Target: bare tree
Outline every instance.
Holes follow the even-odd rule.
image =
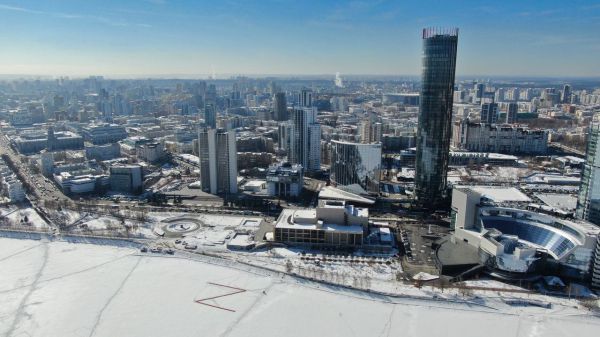
[[[293,270],[293,265],[291,261],[291,260],[288,259],[285,264],[285,267],[286,273],[291,273]]]

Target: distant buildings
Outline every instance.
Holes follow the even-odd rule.
[[[143,188],[143,176],[142,167],[138,165],[113,165],[109,167],[110,177],[110,189],[113,191],[123,192],[137,194],[141,193]]]
[[[366,192],[375,194],[379,193],[379,182],[381,166],[382,147],[381,144],[364,144],[336,141],[332,141],[331,152],[331,162],[330,179],[333,184],[339,187],[346,186],[357,185]]]
[[[106,123],[104,124],[96,124],[83,127],[81,131],[85,141],[98,145],[117,142],[126,138],[127,138],[127,133],[124,127],[119,125]]]
[[[415,183],[415,196],[417,204],[423,207],[434,208],[441,203],[446,193],[447,174],[452,123],[453,90],[454,86],[458,35],[458,29],[452,29],[447,31],[435,29],[423,29],[423,54],[422,85],[420,99],[420,110],[418,123]]]
[[[345,112],[348,110],[349,106],[348,100],[345,97],[341,96],[335,96],[330,99],[330,101],[331,109],[335,112]]]
[[[576,213],[577,217],[591,222],[600,226],[600,147],[598,143],[600,139],[600,124],[591,124],[589,131],[586,153],[586,159],[579,192]]]
[[[382,103],[385,105],[398,104],[410,106],[418,106],[420,103],[420,97],[418,93],[387,93],[382,95]]]
[[[268,168],[266,178],[268,195],[272,197],[276,196],[281,197],[298,197],[302,191],[304,178],[303,169],[300,165],[292,165],[288,163],[284,163],[282,164],[276,164]]]
[[[204,128],[200,128],[198,133],[201,185],[203,190],[212,194],[233,194],[237,193],[237,175],[238,171],[237,164],[237,156],[235,132],[222,130]]]
[[[51,126],[46,133],[41,130],[26,130],[12,140],[19,152],[23,154],[31,154],[46,149],[50,151],[73,150],[83,149],[84,142],[82,137],[70,131],[65,131],[55,132]]]
[[[476,152],[493,152],[507,154],[530,154],[539,155],[546,154],[548,149],[548,131],[544,130],[532,130],[525,127],[510,125],[495,125],[469,122],[471,121],[464,119],[454,124],[453,140],[453,144],[456,148],[467,151]]]

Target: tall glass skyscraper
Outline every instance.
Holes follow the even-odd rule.
[[[331,162],[330,179],[333,184],[340,186],[359,185],[365,192],[376,195],[379,191],[379,184],[381,167],[382,147],[381,143],[369,144],[353,143],[333,140],[331,143]]]
[[[576,216],[581,219],[584,219],[597,225],[600,225],[600,147],[598,143],[600,136],[600,124],[592,124],[589,130],[586,153],[586,160],[580,186],[576,211]]]
[[[420,97],[420,110],[418,124],[415,182],[415,196],[417,204],[423,207],[432,208],[438,207],[445,197],[451,133],[452,112],[458,35],[458,29],[430,29],[423,29],[422,85]]]

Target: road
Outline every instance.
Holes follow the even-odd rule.
[[[15,152],[12,148],[7,138],[4,134],[0,134],[0,147],[1,151],[10,157],[16,168],[22,175],[25,179],[25,183],[29,184],[32,188],[32,192],[29,196],[32,201],[41,200],[53,200],[57,201],[66,200],[71,200],[64,195],[56,185],[52,183],[49,179],[38,173],[33,172],[28,165],[21,162],[21,158],[26,157]]]

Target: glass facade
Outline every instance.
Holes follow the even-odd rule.
[[[589,130],[586,154],[586,161],[581,181],[577,205],[576,214],[578,218],[586,220],[600,226],[600,148],[598,145],[598,140],[600,133],[600,124],[592,124]]]
[[[331,141],[331,164],[330,179],[334,184],[344,186],[356,184],[360,185],[366,192],[376,194],[379,192],[379,178],[381,167],[381,144],[364,144],[336,141]]]
[[[458,29],[441,30],[435,29],[424,29],[423,34],[422,84],[420,99],[420,109],[418,125],[415,182],[415,197],[417,204],[423,207],[432,208],[438,207],[445,197],[449,156],[449,149],[451,134],[452,110],[458,36]]]

